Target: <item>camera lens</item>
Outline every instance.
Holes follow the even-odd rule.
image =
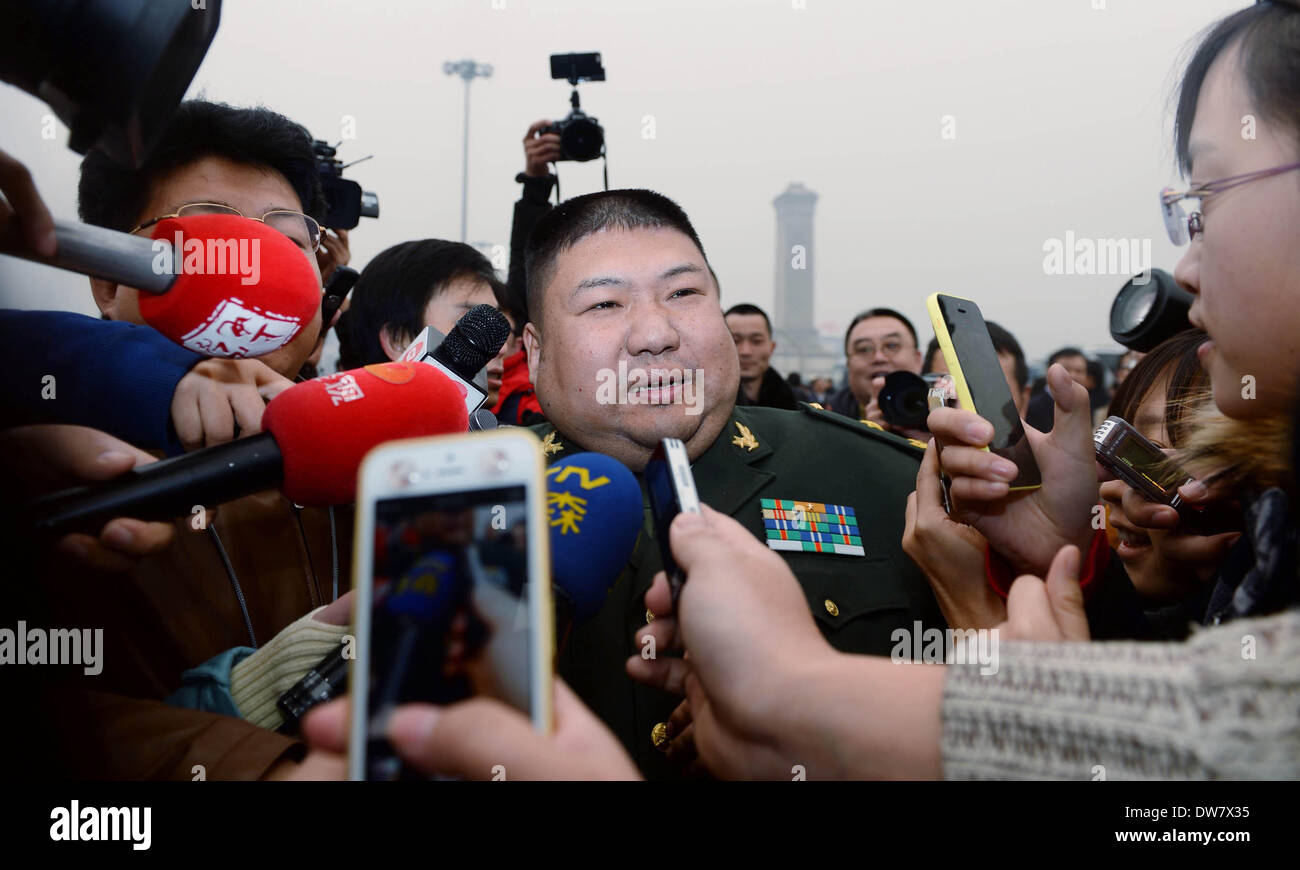
[[[562,151],[571,159],[581,162],[592,160],[600,156],[603,145],[603,130],[599,124],[589,118],[575,118],[566,125],[561,136]]]
[[[1110,331],[1114,340],[1132,350],[1146,353],[1166,339],[1191,327],[1187,315],[1193,300],[1191,294],[1181,288],[1170,274],[1160,269],[1152,269],[1144,282],[1143,275],[1134,276],[1121,288],[1112,305],[1110,316]]]
[[[925,429],[929,413],[928,400],[929,385],[926,379],[911,372],[900,370],[888,374],[877,398],[877,404],[886,422],[893,426],[915,429]]]

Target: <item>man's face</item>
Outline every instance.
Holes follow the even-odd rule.
[[[730,331],[738,353],[740,379],[744,381],[761,380],[769,367],[769,360],[776,346],[770,335],[766,322],[762,315],[734,313],[725,317],[726,324]]]
[[[1088,387],[1089,378],[1086,359],[1082,356],[1067,356],[1058,359],[1056,362],[1064,366],[1076,383]]]
[[[738,356],[720,307],[718,292],[700,249],[678,230],[641,228],[632,230],[610,229],[590,234],[558,256],[542,297],[541,318],[525,326],[524,339],[531,374],[544,414],[567,436],[584,448],[607,453],[639,472],[662,437],[683,439],[693,460],[713,443],[731,413],[739,385]],[[651,382],[670,385],[654,390],[631,380],[638,370]],[[614,389],[621,363],[627,368],[626,391]],[[692,382],[682,383],[687,372]]]
[[[464,275],[454,279],[430,299],[424,314],[424,326],[431,326],[445,334],[449,333],[461,317],[471,309],[481,304],[488,304],[495,308],[499,307],[490,285],[487,281],[472,275]],[[514,345],[508,339],[499,352],[486,366],[489,391],[485,407],[493,407],[497,402],[501,386],[504,360]]]
[[[283,176],[271,170],[235,163],[220,157],[206,157],[175,170],[155,182],[148,202],[135,222],[143,223],[163,215],[172,214],[188,203],[209,202],[224,204],[236,209],[246,216],[260,216],[276,208],[302,212],[303,206],[293,188]],[[311,321],[305,324],[293,341],[258,359],[286,377],[293,378],[314,349],[320,332],[320,313],[318,307]],[[91,279],[92,291],[100,311],[109,319],[144,324],[138,305],[139,290],[99,279]],[[319,269],[314,252],[304,251],[304,255],[310,263],[319,283]],[[148,236],[153,228],[138,230],[139,235]]]
[[[850,388],[857,400],[865,406],[875,394],[871,379],[900,369],[920,375],[922,364],[922,356],[906,326],[896,318],[885,316],[865,318],[854,326],[848,337],[847,348],[847,364]]]

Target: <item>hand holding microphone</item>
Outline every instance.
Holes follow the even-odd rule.
[[[0,195],[0,243],[16,246],[24,245],[40,257],[53,257],[56,250],[54,222],[45,204],[39,195],[29,172],[23,164],[0,149]]]
[[[22,487],[39,491],[53,486],[112,480],[134,469],[155,462],[152,456],[106,433],[83,426],[56,424],[38,424],[16,427],[0,432],[0,457],[6,473]],[[132,568],[136,560],[161,551],[171,544],[175,530],[171,523],[150,523],[127,517],[109,517],[99,528],[88,526],[85,531],[62,536],[57,548],[95,570],[107,572],[124,572]]]
[[[350,503],[355,497],[357,470],[364,455],[376,445],[390,440],[467,431],[462,393],[447,378],[431,367],[409,363],[389,363],[366,367],[298,384],[280,394],[267,406],[258,435],[159,462],[105,486],[58,492],[29,506],[35,528],[44,533],[58,534],[98,527],[109,518],[122,515],[157,521],[190,514],[193,504],[214,505],[277,486],[295,504],[318,506]],[[336,437],[320,439],[321,431],[329,431]]]

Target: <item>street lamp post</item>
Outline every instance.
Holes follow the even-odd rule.
[[[490,64],[481,64],[469,59],[456,62],[446,61],[443,66],[446,75],[459,75],[464,82],[464,133],[462,189],[461,242],[465,242],[467,238],[468,177],[470,82],[477,77],[487,78],[491,76],[493,69]]]

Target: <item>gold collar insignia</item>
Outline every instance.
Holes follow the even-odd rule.
[[[760,446],[750,429],[740,422],[735,420],[735,425],[739,431],[740,435],[732,439],[733,445],[746,449],[751,452]]]
[[[557,454],[564,449],[563,445],[557,442],[556,438],[557,434],[555,430],[553,430],[546,435],[542,442],[542,448],[545,455],[549,456]]]

